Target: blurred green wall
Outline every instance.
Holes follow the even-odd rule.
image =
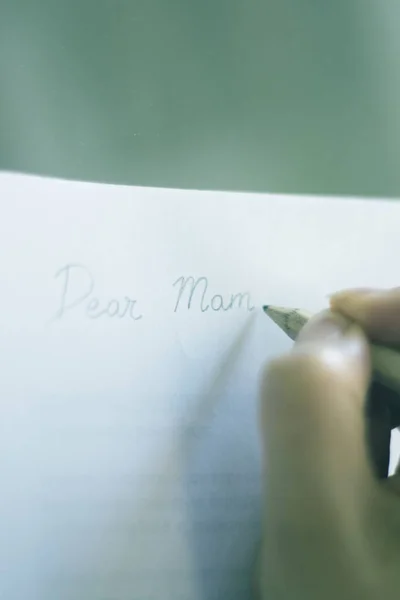
[[[115,0],[0,0],[0,168],[71,178],[143,185],[265,191],[388,196],[400,196],[399,144],[400,78],[400,2],[381,0]]]

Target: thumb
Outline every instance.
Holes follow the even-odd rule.
[[[288,514],[304,515],[309,522],[310,515],[321,513],[322,505],[337,514],[348,514],[349,501],[361,502],[366,492],[365,487],[374,483],[366,448],[365,437],[364,404],[370,377],[368,345],[361,329],[340,315],[327,311],[312,318],[303,329],[295,344],[292,352],[271,362],[263,375],[261,421],[264,450],[265,479],[270,507],[279,512],[286,518]]]

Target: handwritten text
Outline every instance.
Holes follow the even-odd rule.
[[[80,264],[68,264],[59,270],[56,274],[55,278],[61,278],[62,284],[62,288],[60,306],[54,318],[59,318],[63,317],[65,313],[79,307],[85,311],[86,316],[92,319],[98,319],[102,317],[117,318],[121,319],[126,318],[136,321],[142,319],[142,314],[138,313],[136,309],[137,301],[127,296],[122,299],[112,298],[102,302],[98,297],[94,296],[95,283],[92,275],[88,268]]]
[[[64,266],[55,273],[55,278],[61,282],[59,306],[53,318],[61,319],[68,313],[77,311],[84,316],[94,320],[103,318],[114,319],[124,319],[137,322],[143,318],[143,314],[138,308],[138,301],[127,295],[122,297],[111,297],[101,300],[96,293],[95,279],[89,268],[82,264],[76,263],[71,263]],[[175,314],[180,311],[188,311],[204,313],[208,311],[223,312],[238,310],[249,312],[255,310],[249,292],[239,292],[226,294],[214,293],[210,291],[208,278],[204,276],[196,278],[192,276],[180,276],[172,285],[174,291],[171,295],[171,308]],[[154,288],[154,295],[160,290]]]
[[[208,311],[210,308],[214,311],[228,311],[237,308],[243,308],[248,311],[252,311],[255,308],[251,304],[250,294],[248,292],[232,294],[226,298],[219,294],[211,295],[208,290],[209,284],[207,277],[200,277],[195,280],[193,277],[186,277],[181,276],[173,285],[178,286],[178,295],[175,306],[174,313],[186,305],[186,309],[196,308],[204,312]]]

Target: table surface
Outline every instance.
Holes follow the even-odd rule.
[[[400,138],[400,6],[388,0],[317,2],[290,0],[68,0],[1,0],[0,15],[0,168],[77,179],[140,185],[210,189],[400,197],[400,172],[398,165]]]

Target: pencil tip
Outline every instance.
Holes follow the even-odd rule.
[[[262,307],[264,312],[268,312],[267,311],[270,305],[265,305]]]

